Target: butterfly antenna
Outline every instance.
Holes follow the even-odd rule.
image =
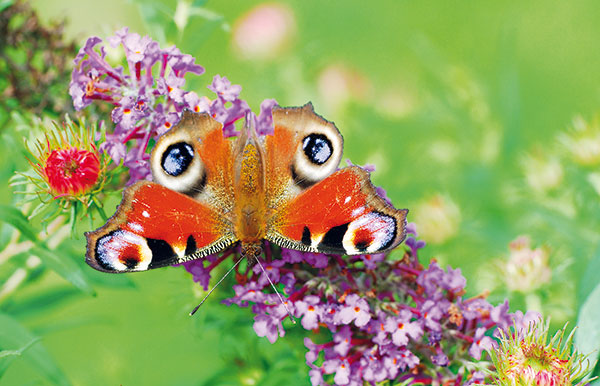
[[[296,324],[296,322],[292,316],[291,312],[287,306],[287,305],[282,296],[275,286],[273,282],[271,280],[268,274],[261,263],[260,262],[258,258],[258,256],[254,255],[255,259],[260,268],[267,278],[271,286],[274,290],[282,304],[286,310],[293,324]]]
[[[237,266],[243,259],[242,255],[236,262],[226,273],[225,275],[221,277],[219,281],[214,285],[204,297],[201,301],[189,314],[189,316],[193,316],[200,307],[211,294],[221,283]]]

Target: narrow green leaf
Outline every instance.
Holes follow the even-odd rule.
[[[42,344],[40,342],[36,342],[39,338],[30,332],[17,321],[8,315],[0,313],[0,347],[6,350],[17,350],[25,348],[20,358],[27,361],[44,377],[55,384],[62,385],[69,385],[71,384]],[[18,356],[8,356],[4,357],[0,357],[0,376],[2,376],[10,364]]]
[[[0,351],[0,359],[7,357],[14,356],[18,356],[22,355],[22,353],[39,340],[39,338],[35,338],[30,342],[28,343],[24,346],[16,350],[6,350]]]
[[[6,205],[0,205],[0,220],[6,223],[11,225],[20,231],[23,236],[32,241],[37,242],[38,238],[35,230],[31,227],[30,223],[27,219],[21,212],[21,211],[14,207]]]
[[[577,328],[575,335],[575,346],[583,354],[590,354],[589,360],[594,363],[598,358],[600,350],[600,285],[597,285],[587,298],[580,309],[577,324]]]
[[[75,228],[77,216],[78,208],[78,201],[74,201],[71,206],[70,210],[69,223],[69,227],[71,231],[71,235],[75,233]]]
[[[16,350],[4,350],[0,351],[0,378],[1,378],[12,362],[14,360],[19,356],[26,350],[39,340],[39,338],[35,338],[24,346]]]
[[[78,265],[70,258],[66,254],[62,256],[58,255],[56,250],[55,252],[41,246],[36,246],[32,249],[32,253],[40,258],[46,266],[50,268],[84,292],[95,296],[95,292],[87,278]]]
[[[46,209],[48,205],[46,203],[40,202],[39,203],[33,210],[32,209],[30,216],[29,214],[29,218],[33,218]],[[39,200],[37,199],[39,198],[35,197],[30,200],[30,201]]]
[[[102,204],[95,195],[92,199],[95,207],[104,222],[105,222],[109,219],[108,218],[103,208]]]

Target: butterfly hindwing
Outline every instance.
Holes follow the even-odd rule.
[[[405,237],[407,209],[397,210],[377,194],[366,171],[358,167],[347,167],[336,172],[302,192],[278,210],[268,225],[267,239],[283,247],[308,251],[354,255],[382,252],[396,247]]]
[[[108,272],[117,272],[140,271],[174,264],[215,253],[234,243],[236,239],[230,230],[231,226],[210,207],[185,195],[166,188],[158,184],[142,180],[125,190],[122,201],[114,216],[102,227],[92,232],[86,233],[88,244],[86,258],[87,263],[96,269]]]

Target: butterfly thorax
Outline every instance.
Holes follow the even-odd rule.
[[[261,147],[256,138],[257,137],[247,139],[245,146],[236,159],[235,188],[235,233],[243,244],[259,244],[265,236],[265,179]]]

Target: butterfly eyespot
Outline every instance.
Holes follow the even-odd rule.
[[[393,217],[376,211],[372,211],[361,216],[349,223],[347,229],[342,238],[341,242],[346,252],[350,254],[378,253],[387,249],[391,246],[397,235],[398,230],[397,220]]]
[[[192,162],[194,157],[194,151],[192,146],[184,142],[180,142],[169,146],[162,156],[161,165],[165,173],[175,177],[180,175],[186,171]]]
[[[186,126],[179,125],[175,127],[161,137],[158,141],[152,153],[150,163],[154,181],[170,189],[194,197],[203,192],[206,179],[206,172],[200,155],[197,148],[197,139],[195,139],[194,134],[188,130]]]
[[[304,153],[309,160],[315,164],[320,165],[324,164],[327,160],[331,157],[333,150],[331,142],[325,135],[321,134],[310,134],[303,139],[302,145]]]
[[[94,251],[94,259],[99,269],[111,272],[117,272],[131,270],[143,270],[147,269],[152,259],[152,251],[148,246],[144,238],[131,232],[119,229],[106,234],[98,239]]]
[[[311,111],[310,121],[304,131],[302,139],[299,145],[291,166],[292,176],[296,184],[305,188],[325,178],[334,172],[337,168],[341,159],[343,148],[343,140],[341,135],[333,123],[326,121]]]

